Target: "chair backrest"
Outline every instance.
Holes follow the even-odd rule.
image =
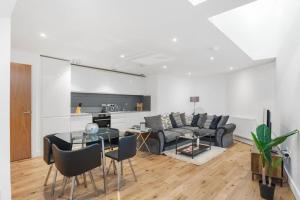
[[[53,161],[52,156],[53,158],[52,149],[52,144],[54,144],[60,148],[58,149],[66,150],[70,150],[72,149],[72,145],[59,138],[55,137],[55,134],[51,134],[46,136],[43,138],[44,149],[43,156],[44,160],[48,165],[53,163]]]
[[[119,160],[125,160],[134,157],[136,154],[137,136],[134,134],[126,134],[128,135],[119,139],[118,156]]]
[[[95,144],[85,148],[73,151],[66,151],[59,149],[56,145],[52,145],[53,154],[54,158],[55,165],[61,174],[67,177],[71,177],[76,176],[100,166],[101,164],[101,148],[99,144]]]

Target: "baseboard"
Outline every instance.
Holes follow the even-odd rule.
[[[253,141],[251,140],[240,136],[234,135],[234,140],[236,140],[243,143],[251,145],[253,144]]]
[[[295,183],[290,174],[284,166],[284,168],[286,173],[288,177],[288,182],[291,189],[296,199],[296,200],[300,200],[300,192],[299,187],[298,189]]]

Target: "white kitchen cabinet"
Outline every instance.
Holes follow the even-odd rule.
[[[72,77],[71,83],[72,87],[72,92],[93,93],[115,94],[138,95],[144,95],[146,91],[146,78],[142,77],[132,76],[117,73],[113,72],[108,72],[100,70],[94,69],[85,68],[76,66],[72,66],[72,71],[71,69]]]
[[[41,116],[44,117],[67,116],[71,115],[70,114],[71,92],[71,67],[69,62],[60,60],[41,57],[41,84],[42,82],[41,91],[42,98],[41,107]]]
[[[70,127],[71,131],[80,131],[85,130],[85,128],[88,123],[92,123],[92,115],[90,114],[72,114],[71,117]]]
[[[69,62],[49,58],[41,57],[41,130],[42,136],[55,133],[68,132],[70,131],[70,115],[71,93],[71,67]]]

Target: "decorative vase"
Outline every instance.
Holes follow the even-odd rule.
[[[94,123],[88,123],[85,128],[85,132],[88,134],[96,134],[99,130],[98,124]]]

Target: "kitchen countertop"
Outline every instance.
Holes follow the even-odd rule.
[[[77,117],[82,116],[92,116],[92,114],[90,113],[71,113],[71,117],[76,117],[79,116]]]

